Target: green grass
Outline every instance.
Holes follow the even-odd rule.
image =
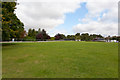
[[[67,41],[69,42],[50,42],[30,43],[15,43],[11,45],[12,44],[3,44],[2,52],[3,58],[3,78],[47,78],[117,78],[118,76],[118,45],[117,43],[113,43],[95,42],[74,42],[70,41],[72,42]]]

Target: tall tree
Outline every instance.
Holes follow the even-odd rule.
[[[40,27],[37,32],[36,30],[36,35],[41,32],[41,31]]]
[[[2,2],[0,0],[0,41],[2,41]]]
[[[36,37],[36,32],[34,28],[32,31],[32,37],[36,38],[34,37]]]
[[[40,27],[38,30],[38,33],[42,32],[41,31]]]
[[[20,36],[24,30],[24,24],[19,20],[14,12],[16,8],[16,4],[18,3],[15,2],[2,2],[2,39],[5,40],[9,40],[11,38],[17,38],[19,41],[20,37]]]
[[[31,37],[32,37],[32,31],[31,27],[28,31],[28,36]]]

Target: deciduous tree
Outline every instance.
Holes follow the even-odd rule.
[[[14,2],[2,2],[2,39],[5,40],[9,40],[11,38],[17,38],[19,41],[20,36],[24,30],[24,24],[19,20],[14,12],[16,8],[16,4],[18,3]]]

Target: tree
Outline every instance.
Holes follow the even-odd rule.
[[[75,40],[75,35],[67,35],[67,40]]]
[[[90,39],[89,34],[88,33],[85,33],[81,34],[81,40],[84,41],[89,41]]]
[[[117,36],[113,36],[112,35],[111,40],[117,40]]]
[[[117,36],[117,41],[119,41],[120,43],[120,36]]]
[[[19,41],[20,37],[20,36],[24,30],[24,24],[19,20],[14,12],[16,8],[16,4],[18,3],[15,2],[2,2],[2,37],[3,41],[8,40],[11,38],[17,38]]]
[[[2,41],[2,2],[0,0],[0,41]]]
[[[21,33],[20,37],[21,39],[25,38],[27,34],[25,30]]]
[[[111,39],[111,37],[109,36],[105,38],[107,41],[108,43]]]
[[[36,39],[43,41],[48,40],[46,39],[50,39],[50,37],[46,32],[43,28],[43,30],[41,32],[36,35]]]
[[[36,32],[34,28],[32,31],[32,37],[36,37]]]
[[[31,29],[31,27],[28,31],[28,36],[31,37],[35,38],[37,33],[36,33],[35,29]]]
[[[80,33],[76,33],[78,34],[75,34],[75,39],[78,39],[76,40],[82,39],[80,37]]]
[[[41,29],[39,27],[38,31],[34,31],[36,32],[36,35],[41,32]]]
[[[64,34],[59,34],[59,33],[55,35],[55,40],[61,40],[66,38]]]
[[[31,37],[32,37],[32,31],[31,27],[28,31],[28,36]]]
[[[38,30],[38,33],[42,32],[41,31],[40,27]]]
[[[90,40],[92,40],[100,38],[105,38],[103,36],[99,34],[100,35],[95,34],[91,34],[90,36]]]

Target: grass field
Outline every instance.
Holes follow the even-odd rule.
[[[74,42],[67,41],[69,42],[50,42],[30,43],[15,43],[11,44],[5,43],[4,42],[2,50],[3,60],[3,78],[47,78],[117,78],[118,76],[118,45],[117,43],[113,43],[95,42]]]

